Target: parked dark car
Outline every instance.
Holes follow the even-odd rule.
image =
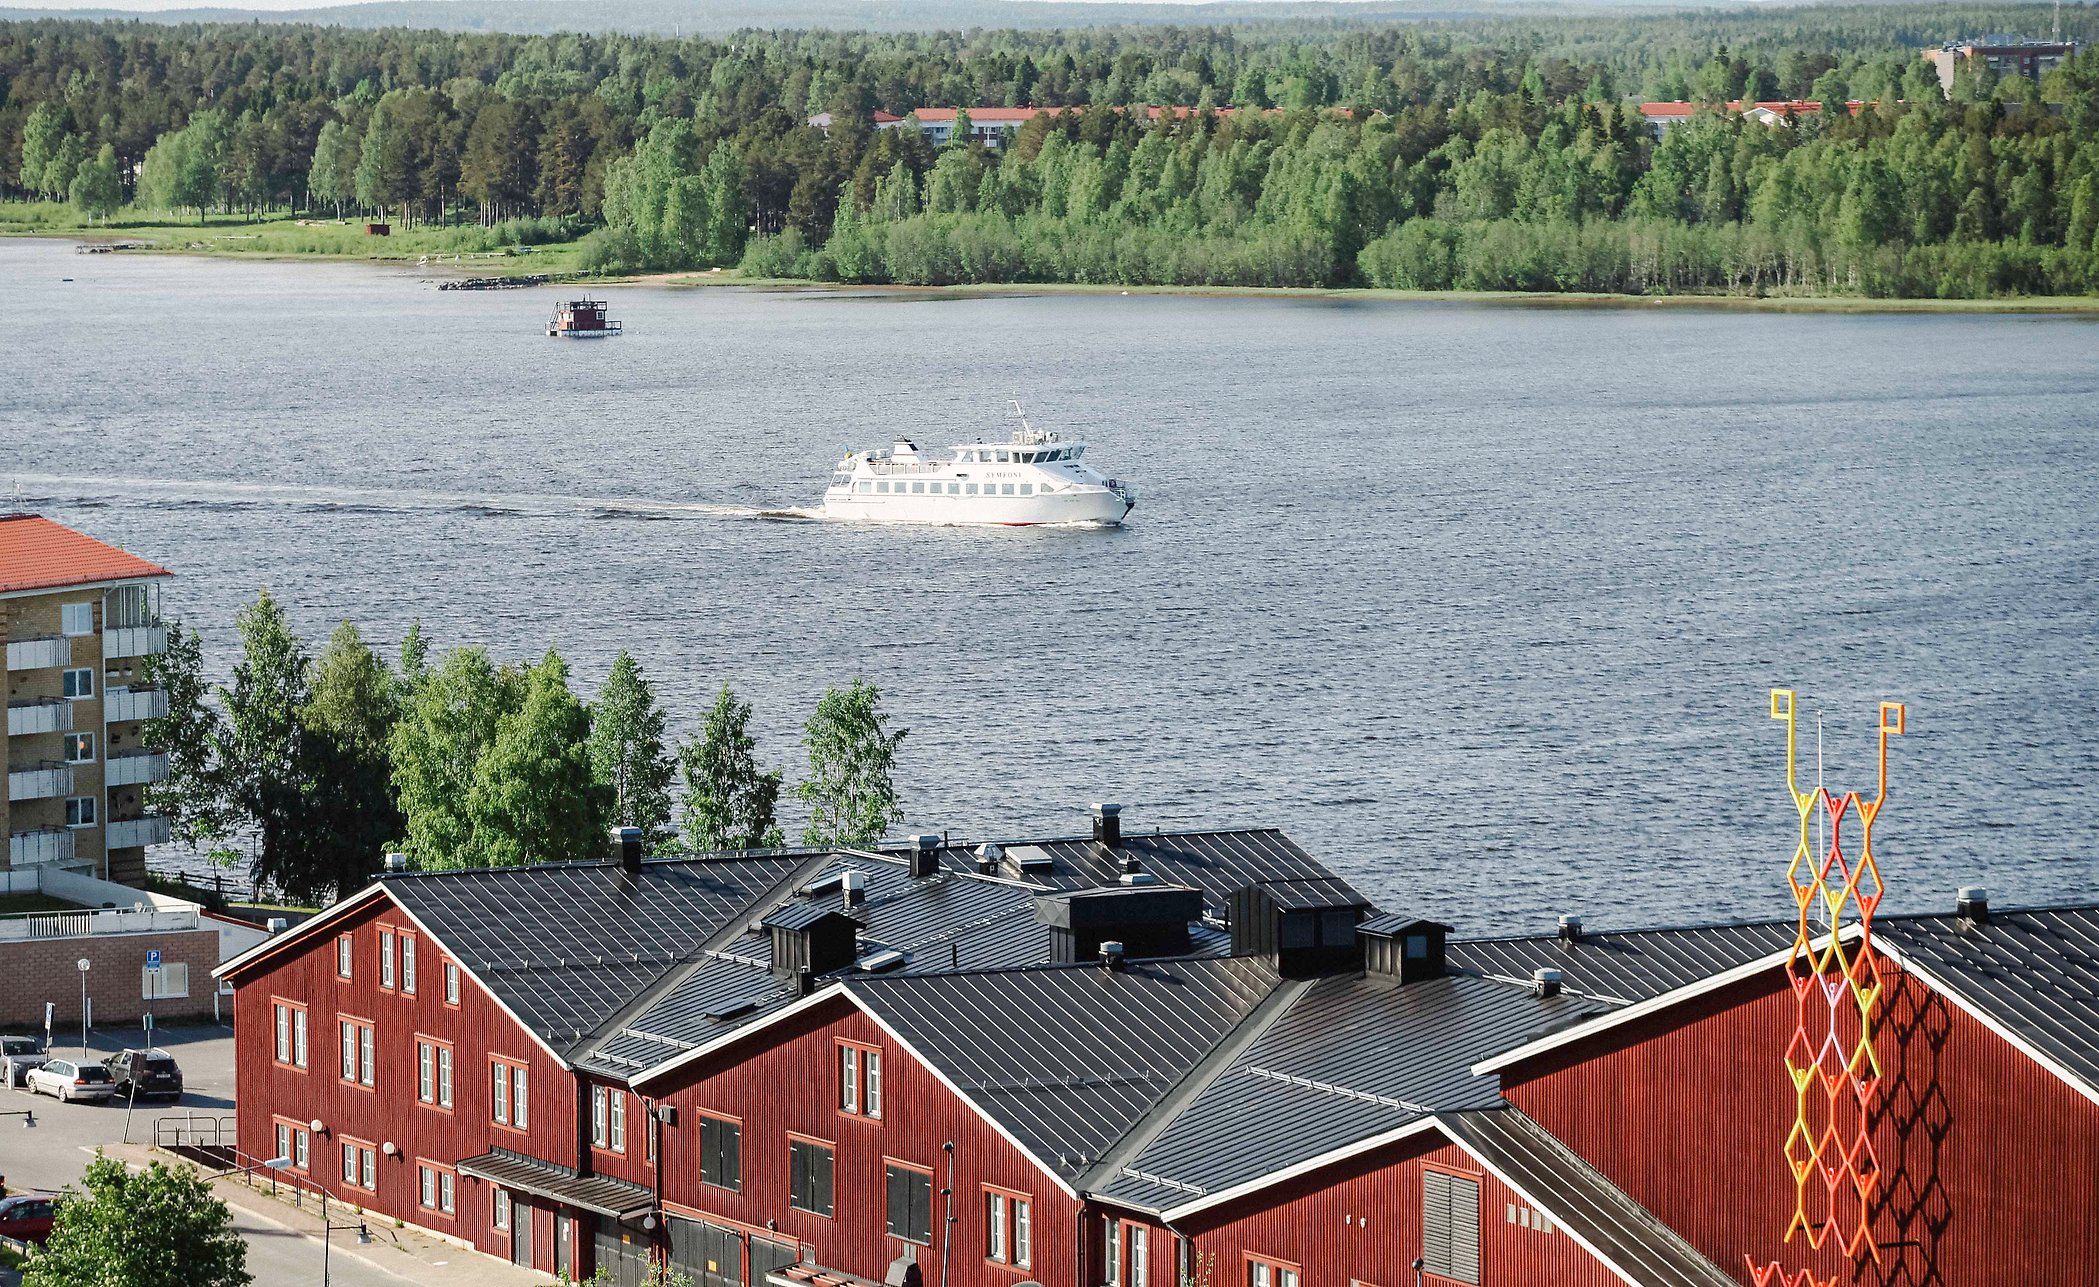
[[[28,1072],[43,1065],[49,1057],[35,1036],[0,1036],[0,1086],[15,1088],[26,1088]]]
[[[54,1200],[47,1196],[24,1195],[0,1200],[0,1236],[41,1245],[49,1239],[53,1226]]]
[[[175,1060],[164,1050],[125,1050],[103,1060],[115,1084],[115,1098],[132,1099],[134,1092],[138,1099],[162,1094],[177,1099],[183,1092],[183,1076]]]

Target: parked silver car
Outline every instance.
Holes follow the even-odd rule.
[[[101,1063],[76,1062],[68,1059],[53,1059],[28,1074],[28,1089],[33,1093],[49,1094],[66,1102],[83,1100],[106,1101],[115,1093],[115,1081],[109,1069]]]
[[[43,1066],[49,1059],[37,1038],[29,1036],[0,1036],[0,1087],[18,1088],[26,1086],[27,1074],[33,1069]]]

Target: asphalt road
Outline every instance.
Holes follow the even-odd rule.
[[[69,1104],[18,1090],[0,1090],[0,1113],[33,1111],[36,1127],[24,1128],[20,1118],[0,1116],[0,1171],[10,1193],[26,1190],[52,1191],[77,1182],[98,1145],[152,1143],[156,1119],[188,1116],[194,1126],[219,1116],[230,1133],[233,1108],[233,1041],[230,1027],[211,1026],[159,1029],[155,1043],[175,1056],[185,1075],[185,1093],[177,1104],[161,1100],[128,1108],[120,1101]],[[234,1225],[249,1245],[248,1267],[258,1287],[307,1287],[321,1281],[323,1248],[318,1236],[271,1220],[267,1215],[235,1206]],[[339,1241],[330,1260],[330,1283],[351,1287],[397,1287],[414,1279],[389,1273],[344,1253]],[[142,1030],[109,1028],[89,1035],[95,1059],[143,1041]],[[77,1057],[80,1049],[77,1031],[70,1041],[60,1032],[53,1052],[57,1057]]]

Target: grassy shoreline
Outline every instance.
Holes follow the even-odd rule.
[[[90,227],[0,217],[0,238],[66,239],[79,243],[139,242],[145,246],[116,253],[361,263],[420,269],[434,276],[520,276],[540,274],[604,285],[668,286],[678,288],[733,286],[763,290],[840,292],[962,298],[1055,295],[1157,295],[1506,306],[1528,308],[1657,308],[1782,313],[2099,315],[2099,296],[2011,297],[1984,299],[1913,299],[1846,296],[1687,294],[1635,296],[1593,292],[1408,291],[1370,288],[1181,286],[1050,283],[974,283],[945,286],[859,285],[794,279],[748,278],[735,268],[687,273],[581,275],[579,242],[554,242],[519,252],[459,248],[481,230],[471,227],[402,229],[385,238],[365,237],[361,221],[274,219],[194,225],[135,220]]]

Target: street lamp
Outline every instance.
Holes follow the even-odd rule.
[[[338,1231],[356,1231],[358,1245],[369,1245],[372,1241],[367,1224],[361,1221],[355,1224],[333,1225],[329,1220],[328,1212],[329,1192],[324,1188],[320,1188],[321,1216],[323,1223],[324,1252],[322,1285],[326,1287],[330,1280],[330,1263],[332,1247],[332,1233]],[[278,1157],[264,1162],[263,1166],[272,1172],[272,1193],[275,1194],[277,1173],[292,1166],[294,1161],[288,1157]]]
[[[28,1129],[36,1127],[36,1123],[33,1110],[14,1110],[0,1113],[0,1117],[9,1117],[18,1116],[23,1118],[23,1128]]]
[[[76,967],[80,975],[82,1003],[82,1033],[81,1050],[84,1059],[88,1052],[88,975],[91,968],[91,960],[84,957],[76,960]]]

